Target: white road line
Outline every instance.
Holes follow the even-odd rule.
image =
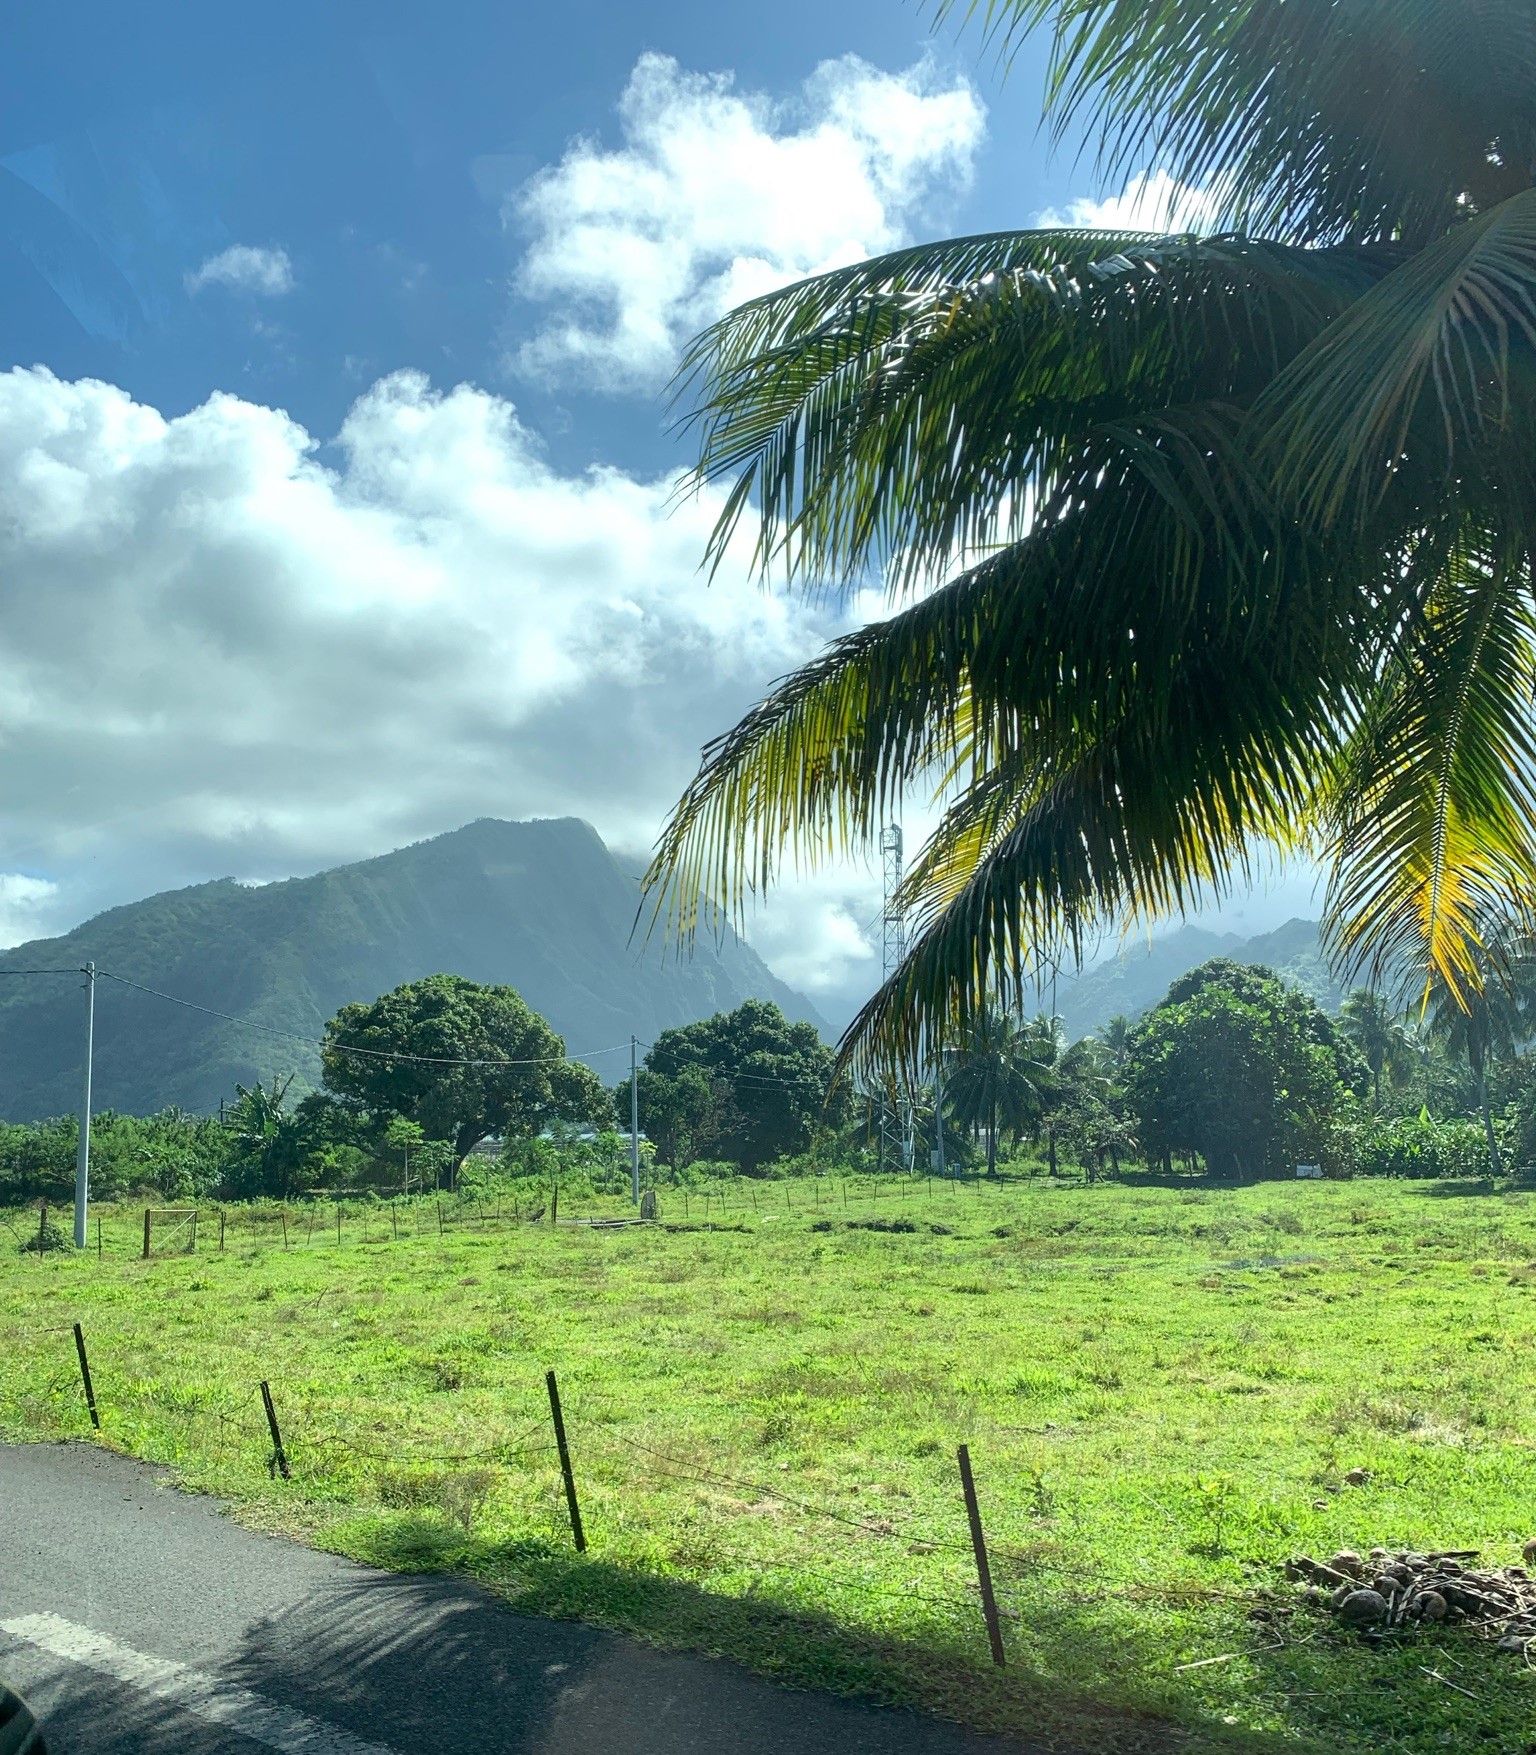
[[[171,1660],[148,1655],[48,1612],[0,1621],[0,1632],[36,1645],[57,1656],[113,1678],[206,1721],[222,1726],[286,1755],[395,1755],[391,1750],[269,1700],[252,1691]]]

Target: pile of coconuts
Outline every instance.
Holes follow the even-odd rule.
[[[1285,1578],[1302,1586],[1301,1601],[1308,1606],[1330,1611],[1345,1625],[1375,1636],[1410,1625],[1460,1623],[1497,1642],[1500,1649],[1524,1653],[1536,1638],[1536,1580],[1529,1569],[1536,1566],[1536,1537],[1523,1545],[1524,1564],[1495,1569],[1479,1567],[1480,1551],[1461,1549],[1425,1553],[1372,1548],[1365,1557],[1352,1550],[1340,1550],[1324,1563],[1301,1554],[1285,1563]]]

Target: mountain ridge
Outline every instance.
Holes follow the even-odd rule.
[[[340,1006],[439,971],[512,986],[562,1034],[572,1055],[588,1056],[606,1082],[627,1068],[628,1040],[729,1009],[750,997],[773,999],[792,1017],[826,1027],[810,1002],[773,976],[751,948],[729,931],[685,960],[633,938],[640,890],[590,825],[573,817],[510,822],[484,817],[457,830],[352,864],[254,887],[226,877],[118,905],[58,937],[32,941],[0,953],[0,975],[27,968],[98,964],[94,1108],[146,1112],[174,1104],[210,1111],[240,1083],[292,1073],[306,1086],[318,1083],[320,1028]],[[83,1074],[84,1011],[78,983],[61,977],[0,980],[0,1116],[16,1121],[67,1112],[77,1106]]]
[[[1123,951],[1070,980],[1058,982],[1054,1007],[1070,1039],[1090,1034],[1118,1013],[1135,1018],[1158,1003],[1174,980],[1211,958],[1221,956],[1243,963],[1264,965],[1311,996],[1326,1011],[1337,1012],[1345,993],[1329,970],[1320,947],[1317,921],[1294,917],[1272,931],[1247,938],[1188,925],[1162,937]]]

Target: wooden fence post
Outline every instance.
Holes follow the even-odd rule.
[[[964,1443],[958,1447],[957,1454],[977,1570],[983,1610],[994,1664],[1001,1667],[1005,1661],[998,1614],[968,1448]]]
[[[147,1206],[144,1212],[142,1259],[149,1260],[151,1251],[151,1233],[152,1209]]]

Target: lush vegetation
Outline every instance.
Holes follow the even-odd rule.
[[[0,1256],[0,1429],[8,1438],[88,1437],[67,1323],[83,1322],[108,1444],[174,1464],[251,1519],[389,1566],[462,1568],[525,1610],[583,1617],[664,1643],[726,1653],[791,1681],[864,1693],[1105,1755],[1180,1747],[1261,1751],[1521,1749],[1530,1733],[1530,1677],[1518,1657],[1443,1628],[1372,1646],[1321,1617],[1282,1627],[1249,1619],[1289,1553],[1377,1543],[1483,1547],[1507,1563],[1534,1529],[1529,1464],[1536,1423],[1521,1364],[1536,1342],[1536,1198],[1462,1183],[1270,1183],[1228,1190],[980,1176],[962,1185],[907,1179],[735,1180],[662,1196],[662,1225],[618,1231],[510,1222],[513,1202],[444,1195],[444,1232],[433,1200],[343,1207],[289,1213],[287,1250],[275,1208],[233,1208],[224,1253],[207,1212],[192,1256],[168,1223],[143,1264],[137,1210],[105,1214],[104,1253]],[[1001,1595],[1008,1669],[989,1665],[953,1457],[970,1443]],[[551,1365],[560,1375],[591,1551],[579,1561],[569,1547],[541,1377]],[[257,1380],[270,1378],[295,1468],[292,1483],[271,1480]],[[561,1216],[628,1207],[561,1199]]]
[[[776,1005],[752,1000],[732,1011],[687,1027],[665,1030],[648,1050],[637,1083],[639,1120],[662,1165],[678,1170],[699,1159],[726,1160],[754,1172],[775,1159],[807,1152],[820,1132],[838,1129],[847,1119],[850,1104],[845,1087],[833,1081],[833,1057],[812,1025],[788,1022]],[[615,1123],[627,1129],[631,1120],[631,1094],[627,1079],[614,1093]]]
[[[1144,1164],[1227,1179],[1290,1176],[1298,1163],[1320,1164],[1328,1175],[1470,1176],[1536,1167],[1536,1057],[1528,1051],[1528,960],[1511,966],[1514,997],[1494,988],[1474,1005],[1500,1011],[1486,1029],[1436,1009],[1422,1029],[1365,989],[1349,996],[1337,1021],[1271,972],[1218,958],[1183,976],[1139,1023],[1117,1017],[1093,1036],[1069,1044],[1056,1020],[987,1008],[943,1056],[938,1084],[908,1100],[911,1169],[929,1165],[943,1135],[945,1165],[996,1170],[1000,1155],[1023,1155],[1050,1174],[1078,1167],[1093,1177]],[[173,1110],[145,1119],[109,1113],[93,1121],[93,1188],[108,1200],[136,1191],[170,1200],[298,1198],[316,1189],[390,1193],[453,1186],[462,1174],[473,1189],[533,1180],[599,1195],[628,1185],[629,1081],[609,1091],[511,991],[437,976],[340,1013],[327,1029],[326,1088],[293,1101],[287,1081],[238,1087],[216,1122]],[[696,1025],[662,1033],[648,1051],[637,1080],[645,1181],[683,1186],[725,1171],[784,1177],[876,1166],[880,1094],[853,1094],[815,1030],[756,1000]],[[28,1126],[0,1124],[0,1202],[68,1199],[73,1184],[77,1123],[68,1118]]]

